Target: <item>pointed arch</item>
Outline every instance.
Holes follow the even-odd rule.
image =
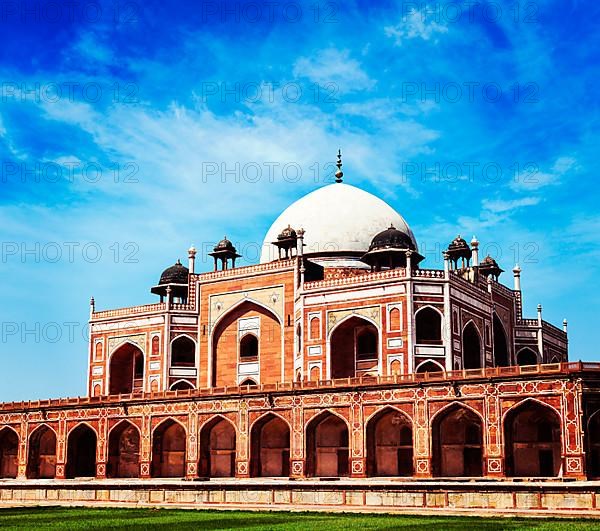
[[[19,437],[16,431],[11,426],[6,426],[0,430],[0,478],[16,478],[18,473],[18,455]]]
[[[478,369],[482,368],[483,364],[482,360],[483,356],[483,346],[482,335],[473,320],[469,320],[463,328],[462,333],[463,365],[464,370]]]
[[[239,342],[239,355],[240,361],[253,361],[258,360],[259,348],[259,339],[256,334],[249,332],[243,335]]]
[[[210,477],[235,477],[235,460],[236,452],[237,430],[233,422],[221,415],[216,415],[204,422],[199,431],[200,443],[200,451],[199,472],[201,476]]]
[[[453,402],[440,410],[431,418],[432,432],[432,467],[433,475],[439,477],[478,477],[483,475],[483,428],[485,424],[479,412],[467,405],[459,402]]]
[[[179,334],[170,341],[170,367],[195,367],[196,363],[198,346],[196,341],[190,336],[186,334]]]
[[[142,349],[137,345],[130,341],[125,341],[111,352],[108,367],[109,394],[113,395],[118,394],[128,394],[143,390],[144,364],[144,354]]]
[[[379,324],[376,320],[361,314],[357,314],[353,313],[344,317],[335,324],[333,328],[329,331],[328,335],[328,339],[330,339],[336,329],[338,328],[347,321],[356,318],[362,319],[371,324],[379,331]]]
[[[508,336],[505,327],[496,312],[493,312],[493,335],[494,363],[496,367],[501,367],[511,366]]]
[[[415,370],[416,373],[437,372],[443,372],[446,370],[437,360],[428,359],[419,363]]]
[[[595,479],[600,478],[600,409],[591,414],[586,424],[585,436],[586,444],[587,467],[588,477],[590,479]]]
[[[349,472],[349,429],[347,421],[340,415],[329,410],[321,412],[308,422],[306,429],[306,443],[307,475],[325,477],[329,476],[334,477],[347,476]]]
[[[45,422],[35,428],[29,436],[28,455],[26,474],[28,479],[51,479],[55,477],[56,471],[56,457],[57,435],[54,429]]]
[[[416,340],[417,344],[422,344],[441,345],[443,342],[443,314],[437,307],[430,305],[426,305],[418,309],[415,313],[415,318]]]
[[[538,353],[533,350],[533,349],[529,347],[525,347],[520,349],[517,353],[516,358],[517,364],[520,366],[524,366],[537,365],[539,362],[539,358]]]
[[[331,379],[361,376],[367,373],[379,373],[381,347],[380,342],[380,331],[378,326],[373,320],[357,314],[352,314],[339,321],[330,332],[328,339],[328,362],[327,369]]]
[[[271,308],[265,304],[257,300],[250,297],[248,297],[237,302],[229,308],[220,316],[214,322],[212,327],[213,333],[212,335],[214,336],[214,332],[224,319],[233,312],[239,309],[239,307],[246,305],[256,306],[267,312],[273,316],[278,322],[282,327],[284,325],[282,318]]]
[[[252,423],[250,432],[251,442],[251,476],[256,477],[289,477],[290,449],[290,438],[291,428],[287,420],[273,411],[262,415]]]
[[[170,386],[170,390],[194,390],[195,386],[188,380],[184,379],[180,379],[176,381]]]
[[[132,478],[139,477],[140,473],[140,442],[141,436],[139,428],[133,423],[127,420],[122,420],[110,429],[108,436],[108,450],[107,477],[112,478]]]
[[[413,422],[406,413],[392,406],[386,406],[370,416],[366,423],[367,459],[367,476],[413,476]]]
[[[152,458],[151,475],[154,477],[185,477],[185,470],[187,439],[187,431],[183,424],[173,418],[167,418],[157,425],[152,432]]]
[[[238,327],[238,321],[253,311],[260,316],[259,349],[257,353],[260,358],[260,351],[269,352],[268,362],[260,365],[261,370],[268,364],[281,368],[282,378],[284,369],[283,360],[283,345],[282,320],[272,309],[254,299],[246,298],[233,306],[217,319],[212,328],[212,332],[209,337],[210,349],[209,365],[209,384],[213,386],[237,385],[237,365],[231,371],[231,353],[236,351],[239,346],[237,340],[241,339]],[[272,373],[267,373],[260,378],[268,377]]]
[[[69,431],[67,439],[67,455],[66,472],[65,474],[67,478],[85,477],[96,477],[97,431],[86,422],[81,422],[75,426]]]
[[[557,410],[549,405],[534,399],[526,399],[509,409],[504,415],[503,424],[505,447],[506,476],[527,477],[557,477],[561,467],[561,417]]]

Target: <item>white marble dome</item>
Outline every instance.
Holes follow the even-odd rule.
[[[277,249],[272,243],[277,240],[277,236],[289,225],[296,230],[305,229],[304,253],[308,255],[333,253],[337,255],[346,252],[353,255],[359,252],[366,252],[374,236],[392,225],[410,236],[417,250],[416,240],[410,228],[402,216],[383,200],[363,190],[345,183],[335,183],[320,188],[301,198],[292,204],[277,218],[268,231],[263,242],[260,263],[266,263],[278,258]]]

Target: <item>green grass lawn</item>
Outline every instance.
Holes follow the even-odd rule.
[[[162,509],[116,509],[37,507],[33,508],[22,508],[0,509],[0,528],[32,530],[39,529],[131,529],[139,530],[152,528],[177,529],[201,529],[214,530],[237,529],[267,530],[274,529],[307,530],[344,530],[351,529],[374,530],[411,529],[456,530],[465,531],[474,529],[481,530],[591,530],[600,528],[600,522],[591,520],[454,517],[408,516],[345,514],[269,512],[205,511]]]

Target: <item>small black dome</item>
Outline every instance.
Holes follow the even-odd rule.
[[[179,260],[177,260],[176,264],[164,270],[160,278],[159,285],[174,284],[188,284],[188,277],[189,271],[187,267],[183,266]]]
[[[489,255],[488,255],[480,262],[479,266],[480,268],[485,267],[494,267],[498,268],[499,267],[497,261],[494,259]]]
[[[391,224],[389,228],[377,234],[372,240],[369,249],[371,251],[382,249],[391,248],[416,250],[415,246],[410,235],[397,229]]]
[[[235,248],[231,241],[226,238],[226,235],[214,248],[214,252],[225,250],[235,251]]]
[[[449,244],[448,251],[450,252],[471,251],[471,250],[467,242],[459,235]]]
[[[289,225],[278,235],[277,239],[280,240],[295,238],[297,238],[297,234],[295,230]]]

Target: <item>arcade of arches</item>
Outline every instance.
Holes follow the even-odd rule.
[[[0,430],[0,477],[15,478],[19,475],[19,448],[26,448],[25,476],[31,479],[96,477],[102,465],[108,478],[135,478],[139,477],[174,478],[189,477],[191,462],[199,477],[287,477],[294,474],[292,465],[299,452],[305,462],[300,475],[311,477],[335,477],[354,476],[351,451],[356,444],[356,428],[336,408],[321,410],[305,410],[306,420],[303,434],[293,433],[289,419],[272,412],[251,415],[246,424],[247,435],[240,435],[237,414],[216,414],[199,424],[197,437],[192,442],[184,419],[166,417],[152,425],[147,453],[142,450],[142,420],[122,420],[109,425],[106,437],[105,460],[102,456],[95,423],[79,422],[66,431],[64,474],[60,474],[61,465],[58,461],[58,437],[55,428],[45,423],[33,428],[24,447],[17,432],[8,426]],[[430,448],[428,477],[481,477],[489,475],[487,454],[490,434],[480,413],[466,403],[455,401],[433,410],[427,430],[429,441],[420,439],[423,428],[409,415],[410,405],[405,405],[406,410],[390,405],[384,405],[364,416],[364,469],[359,475],[374,477],[418,477],[418,449],[425,444]],[[557,477],[563,475],[565,463],[563,452],[568,431],[560,415],[552,406],[527,397],[508,409],[502,418],[498,435],[503,449],[501,475],[509,477]],[[588,477],[600,478],[600,411],[590,415],[585,432]],[[238,459],[247,455],[248,468],[239,467]]]

